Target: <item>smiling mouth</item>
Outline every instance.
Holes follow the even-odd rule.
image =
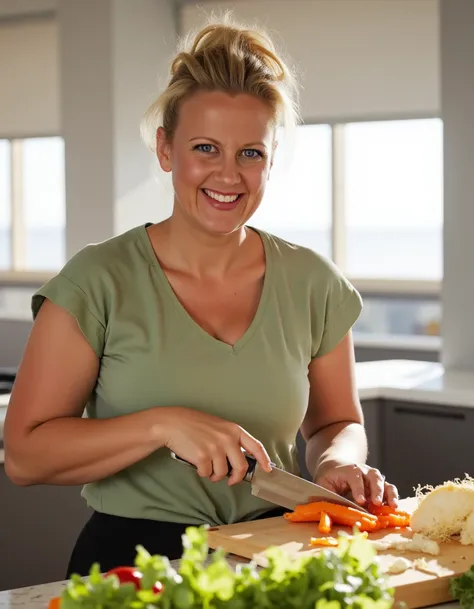
[[[236,203],[243,197],[244,193],[239,193],[229,194],[225,195],[220,193],[217,193],[211,190],[203,188],[202,191],[206,196],[218,203],[231,205]]]

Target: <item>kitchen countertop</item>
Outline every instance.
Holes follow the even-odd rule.
[[[374,399],[380,398],[406,400],[422,403],[430,403],[462,407],[474,408],[474,371],[470,372],[445,370],[441,363],[410,360],[384,360],[380,361],[362,362],[356,364],[356,381],[359,395],[361,400]],[[9,394],[0,395],[0,442],[3,437],[3,426],[9,399]],[[3,463],[3,452],[0,448],[0,463]]]
[[[382,398],[389,399],[396,399],[465,407],[474,407],[474,373],[455,371],[445,371],[442,365],[438,363],[408,360],[387,360],[383,361],[357,363],[356,368],[356,380],[361,400]],[[0,609],[11,609],[15,608],[30,609],[45,609],[50,598],[59,594],[66,582],[52,583],[0,592]],[[0,441],[3,434],[3,424],[9,399],[9,395],[0,395]],[[446,603],[435,607],[442,609],[454,609],[459,607],[459,603]],[[0,450],[0,462],[3,460]]]
[[[62,581],[8,591],[0,592],[0,609],[46,609],[50,598],[59,595],[67,582]],[[450,602],[433,606],[433,609],[459,609],[460,605],[456,602]],[[230,557],[229,563],[236,563]],[[177,561],[172,561],[173,567]]]

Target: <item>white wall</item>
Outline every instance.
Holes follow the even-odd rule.
[[[303,87],[301,94],[301,105],[304,118],[309,121],[319,121],[379,116],[438,115],[440,111],[439,76],[439,11],[438,0],[244,0],[237,2],[205,2],[202,6],[184,5],[181,12],[181,34],[195,25],[201,24],[204,17],[214,11],[232,8],[235,16],[247,22],[255,22],[269,29],[297,65]]]
[[[169,72],[169,65],[175,51],[176,26],[174,22],[173,5],[167,0],[140,0],[141,11],[136,10],[136,5],[131,5],[128,0],[115,0],[112,25],[114,54],[113,73],[114,125],[115,189],[115,209],[114,232],[118,234],[147,221],[160,221],[171,214],[173,196],[170,177],[159,170],[156,158],[146,147],[140,136],[139,127],[144,111],[166,84]],[[130,32],[139,32],[139,35],[130,36]],[[145,10],[147,17],[142,16]]]
[[[443,338],[443,364],[448,368],[474,371],[474,334],[473,313],[474,287],[474,251],[472,240],[474,221],[474,174],[473,169],[474,147],[474,80],[472,76],[472,59],[474,55],[474,2],[470,0],[442,0],[441,56],[442,60],[442,94],[444,139],[444,274],[442,300],[443,312],[442,328]]]
[[[71,256],[88,243],[101,241],[146,221],[158,221],[169,215],[173,193],[165,188],[166,178],[158,180],[157,160],[141,140],[139,128],[142,115],[168,77],[170,59],[175,51],[176,26],[172,0],[140,0],[139,7],[128,0],[80,0],[59,0],[58,17],[61,35],[60,46],[62,125],[66,148],[67,256]]]
[[[18,137],[36,135],[54,135],[60,132],[59,50],[58,45],[58,30],[55,18],[46,19],[0,20],[0,80],[2,87],[0,98],[0,137]]]
[[[41,13],[54,11],[57,7],[58,0],[0,0],[0,19],[9,19],[34,15]]]

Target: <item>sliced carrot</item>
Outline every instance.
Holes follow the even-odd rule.
[[[314,547],[318,546],[335,547],[338,545],[338,541],[336,538],[332,537],[321,537],[319,538],[311,537],[310,541],[310,545]]]
[[[323,546],[336,547],[339,543],[339,539],[331,536],[326,537],[310,537],[310,545],[313,547]],[[369,533],[365,532],[360,534],[361,537],[367,538],[368,534]],[[349,539],[353,539],[355,536],[348,536]]]
[[[387,528],[391,528],[397,526],[403,527],[410,525],[410,519],[409,515],[398,514],[394,513],[390,513],[386,512],[377,516],[379,524],[383,524]]]
[[[320,518],[320,512],[316,513],[317,512],[287,512],[289,513],[284,513],[283,517],[290,522],[296,523],[303,522],[319,522]]]
[[[321,512],[318,530],[322,534],[328,535],[331,531],[332,526],[332,522],[331,518],[326,512],[322,511]]]
[[[380,515],[388,515],[386,516],[394,515],[402,517],[409,520],[411,515],[409,513],[387,505],[376,506],[374,505],[370,505],[369,510],[372,514],[379,516]]]
[[[50,599],[48,605],[48,609],[60,609],[61,598],[59,597],[54,597]]]
[[[284,517],[291,522],[304,522],[319,521],[321,517],[321,512],[327,513],[332,520],[333,524],[337,524],[351,527],[358,523],[366,521],[368,523],[372,522],[375,526],[377,522],[377,516],[349,507],[322,501],[296,506],[293,512],[284,514]]]
[[[319,522],[318,530],[321,534],[326,535],[331,531],[334,525],[347,526],[352,528],[356,527],[361,532],[365,534],[391,528],[407,529],[410,525],[410,514],[406,512],[386,506],[376,506],[369,504],[369,513],[361,511],[351,507],[321,501],[296,506],[293,512],[283,514],[289,522]],[[315,541],[315,545],[321,545],[326,542]],[[327,525],[328,518],[331,524],[329,529]]]

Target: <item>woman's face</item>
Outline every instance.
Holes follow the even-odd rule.
[[[175,132],[171,142],[167,141],[163,128],[157,131],[157,154],[162,169],[172,172],[175,199],[173,216],[183,216],[196,227],[208,234],[223,235],[232,233],[248,221],[259,205],[263,197],[274,153],[275,130],[272,112],[267,105],[255,97],[244,94],[230,95],[222,91],[196,93],[182,103]]]

